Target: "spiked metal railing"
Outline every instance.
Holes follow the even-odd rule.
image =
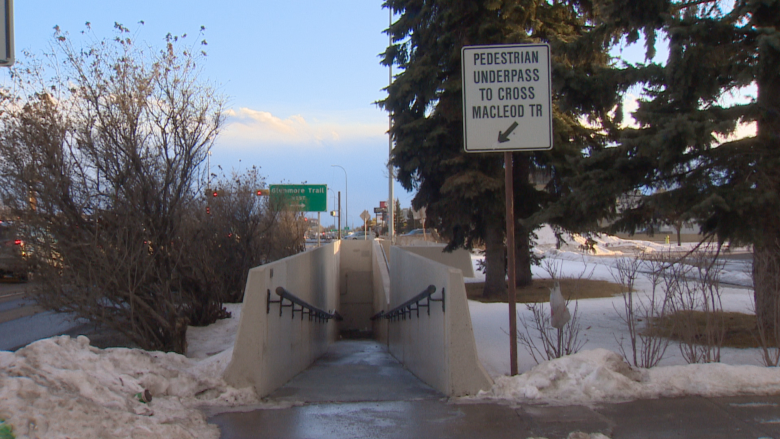
[[[295,312],[300,313],[301,321],[306,314],[310,321],[327,322],[331,319],[339,321],[344,320],[337,311],[329,312],[316,307],[299,298],[282,287],[276,287],[276,294],[281,298],[278,300],[271,300],[271,291],[267,289],[267,313],[270,313],[270,307],[272,303],[279,303],[279,315],[282,316],[284,308],[291,308],[291,318],[295,319]],[[285,301],[289,301],[289,304],[285,304]]]

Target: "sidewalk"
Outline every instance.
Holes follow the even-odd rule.
[[[218,425],[224,439],[265,438],[404,438],[470,438],[526,438],[530,437],[565,438],[572,432],[601,433],[613,439],[684,438],[739,439],[744,438],[780,438],[780,396],[710,398],[690,397],[674,399],[642,400],[617,404],[601,404],[593,407],[530,405],[511,406],[494,403],[466,403],[451,401],[415,378],[388,354],[383,346],[373,341],[360,340],[335,343],[323,358],[270,396],[272,402],[302,404],[289,408],[213,414],[208,421]]]

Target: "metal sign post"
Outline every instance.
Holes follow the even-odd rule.
[[[464,148],[465,152],[504,152],[505,180],[506,226],[510,353],[510,375],[518,374],[517,353],[515,231],[512,152],[546,150],[552,149],[552,118],[550,49],[548,44],[510,44],[486,46],[464,46],[461,52],[463,102]]]
[[[516,293],[515,240],[514,213],[513,199],[514,201],[513,184],[513,167],[512,152],[504,152],[505,170],[505,192],[506,214],[506,229],[508,285],[509,326],[510,344],[510,372],[512,376],[518,375],[517,350]]]
[[[363,219],[364,223],[364,239],[366,239],[367,231],[367,223],[371,218],[371,217],[370,213],[366,210],[365,210],[360,214],[360,218]]]

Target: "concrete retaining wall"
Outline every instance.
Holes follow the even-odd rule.
[[[410,319],[388,322],[388,342],[390,352],[420,379],[448,396],[474,395],[480,390],[488,390],[492,385],[491,379],[478,359],[466,294],[461,271],[397,247],[392,247],[390,257],[391,309],[414,297],[431,285],[437,287],[433,298],[441,298],[444,291],[444,310],[440,302],[431,302],[430,317],[425,308],[420,309],[419,319],[414,311]]]
[[[311,321],[306,317],[301,319],[298,313],[291,319],[291,308],[284,308],[280,318],[278,303],[270,303],[270,313],[267,313],[267,291],[271,290],[271,300],[279,300],[274,290],[281,286],[308,303],[325,310],[339,310],[340,241],[252,269],[248,277],[236,341],[231,362],[223,376],[230,385],[237,387],[253,386],[259,396],[264,396],[284,384],[326,352],[329,344],[337,339],[337,323],[334,319],[327,323]]]
[[[375,314],[381,311],[388,311],[390,302],[389,252],[389,245],[386,247],[382,241],[374,241],[374,253],[373,262],[374,280],[373,287],[374,291],[373,298],[373,307]],[[386,345],[388,341],[388,321],[385,319],[377,319],[372,322],[373,336],[375,339]]]
[[[463,278],[461,270],[435,261],[439,260],[467,270],[471,268],[468,252],[449,254],[441,252],[441,247],[426,247],[421,251],[427,258],[395,246],[390,249],[390,273],[379,241],[353,241],[340,241],[250,270],[232,359],[224,375],[225,381],[236,387],[253,386],[259,396],[265,396],[310,366],[337,339],[339,331],[373,331],[374,337],[387,344],[390,352],[420,379],[448,396],[468,395],[492,387],[492,381],[478,360]],[[325,310],[338,310],[346,319],[342,322],[319,323],[297,314],[292,319],[290,307],[284,308],[280,317],[278,303],[271,303],[269,313],[267,298],[270,290],[272,302],[278,300],[275,290],[279,285],[306,302]],[[430,317],[424,307],[410,319],[397,321],[379,320],[371,323],[370,317],[381,310],[387,311],[425,290],[431,284],[437,288],[433,298],[445,297],[444,311],[441,302],[431,302]]]

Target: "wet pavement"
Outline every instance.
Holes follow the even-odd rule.
[[[405,401],[427,399],[439,399],[445,396],[418,379],[391,356],[383,345],[372,340],[344,340],[331,345],[326,353],[304,372],[296,376],[289,382],[269,395],[269,399],[278,402],[302,402],[307,403],[389,401]]]
[[[66,334],[74,336],[83,333],[84,322],[73,319],[72,315],[49,312],[45,312],[27,297],[27,289],[30,284],[20,283],[0,283],[0,350],[14,351],[32,342],[53,336]]]
[[[634,401],[625,403],[584,406],[513,405],[494,403],[465,403],[460,400],[451,400],[423,383],[406,370],[377,341],[352,340],[335,343],[324,357],[268,397],[267,407],[277,407],[215,414],[208,421],[219,426],[223,439],[268,438],[405,438],[497,438],[526,438],[530,437],[565,438],[572,432],[601,433],[613,439],[686,438],[738,439],[745,438],[780,438],[780,396],[709,398],[692,397]]]

